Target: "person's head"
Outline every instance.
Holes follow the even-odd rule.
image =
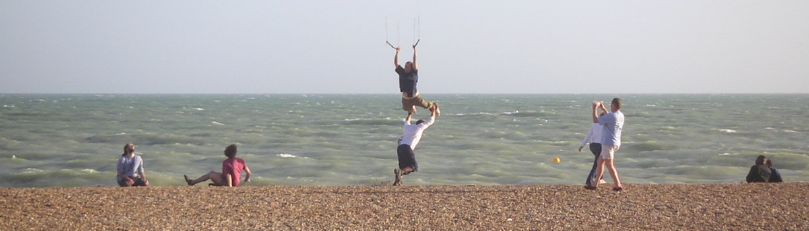
[[[611,102],[611,111],[614,112],[619,111],[621,109],[622,105],[622,99],[620,98],[613,98]]]
[[[755,163],[757,165],[764,165],[767,159],[764,155],[759,155],[756,160]]]
[[[406,73],[409,73],[413,71],[413,63],[411,61],[407,61],[404,68]]]
[[[772,163],[771,159],[766,159],[765,161],[765,165],[770,168],[772,168],[773,163]]]
[[[423,123],[426,121],[419,119],[421,120],[416,121],[416,125],[418,125]]]
[[[230,144],[232,145],[227,146],[225,150],[224,149],[224,154],[229,158],[233,158],[236,156],[237,150],[237,146],[234,144]]]
[[[135,147],[135,145],[131,143],[127,143],[123,148],[123,154],[121,155],[127,155],[133,153],[134,153],[136,145]]]

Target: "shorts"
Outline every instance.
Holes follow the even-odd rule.
[[[602,159],[606,160],[611,159],[609,160],[614,159],[614,153],[618,150],[620,146],[618,146],[602,144],[601,147],[601,152],[599,158]]]
[[[415,159],[415,154],[413,150],[411,149],[410,145],[404,144],[398,145],[397,152],[399,164],[399,169],[403,169],[409,167],[413,169],[415,172],[418,168],[417,163]]]
[[[131,177],[134,178],[134,184],[131,186],[146,186],[146,183],[142,178],[138,177]],[[118,185],[122,187],[128,187],[126,178],[121,177],[117,180]]]
[[[416,95],[416,96],[408,98],[404,97],[402,97],[402,102],[403,110],[408,112],[409,113],[413,113],[415,112],[413,108],[413,106],[418,106],[427,109],[431,108],[433,104],[432,102],[424,100],[420,95]]]

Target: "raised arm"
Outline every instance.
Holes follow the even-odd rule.
[[[417,54],[416,45],[413,45],[413,53],[412,64],[413,70],[418,70],[417,59]]]
[[[412,117],[414,113],[408,113],[408,114],[405,119],[405,123],[408,124],[410,124]]]
[[[395,68],[398,68],[400,66],[399,63],[399,56],[400,48],[396,47],[398,48],[395,48],[395,53],[394,62]]]
[[[593,123],[598,123],[598,114],[597,109],[598,111],[598,107],[600,104],[600,102],[594,102],[592,106],[592,117]]]

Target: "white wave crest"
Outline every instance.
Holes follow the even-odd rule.
[[[719,129],[718,131],[731,134],[733,133],[737,133],[737,131],[732,129]]]

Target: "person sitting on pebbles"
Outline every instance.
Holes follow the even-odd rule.
[[[236,157],[237,147],[235,144],[231,144],[224,149],[224,153],[227,158],[222,163],[222,173],[218,172],[212,171],[199,177],[199,178],[192,180],[185,175],[184,176],[186,183],[190,186],[210,180],[214,183],[208,184],[211,186],[220,186],[237,187],[241,185],[241,175],[243,171],[245,174],[244,182],[250,182],[251,175],[251,171],[244,160]]]
[[[143,160],[140,155],[136,155],[135,151],[136,145],[129,143],[124,146],[122,155],[117,164],[117,174],[116,176],[118,185],[122,187],[141,186],[148,186],[149,183],[146,177],[143,165]]]
[[[759,155],[755,161],[755,165],[751,166],[750,170],[746,178],[747,183],[765,182],[769,182],[772,172],[770,168],[765,165],[767,158],[763,155]]]

